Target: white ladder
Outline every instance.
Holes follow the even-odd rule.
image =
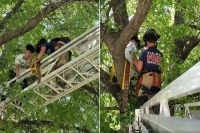
[[[50,55],[41,61],[41,75],[42,75],[40,84],[37,84],[37,81],[32,84],[23,90],[21,92],[20,97],[24,97],[26,92],[29,92],[35,96],[34,99],[29,99],[27,96],[28,103],[32,105],[33,107],[38,108],[46,106],[51,103],[63,97],[77,89],[99,78],[100,69],[99,68],[99,26],[95,26],[85,33],[81,35]],[[57,61],[57,60],[61,54],[66,52],[70,50],[74,50],[78,56],[71,60],[71,61],[50,73],[53,66]],[[7,97],[5,104],[2,106],[0,106],[0,114],[5,113],[8,106],[12,106],[12,109],[18,110],[27,116],[26,109],[22,106],[18,106],[12,103],[15,99],[10,98],[9,100]],[[66,84],[66,88],[63,88],[56,83],[56,79],[59,79]],[[28,70],[20,76],[19,80],[26,78],[30,70]],[[16,118],[14,114],[10,119],[16,122],[20,120],[19,118]],[[7,86],[16,79],[15,78],[8,82],[7,81]]]

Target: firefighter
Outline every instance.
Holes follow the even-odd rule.
[[[134,63],[139,73],[140,71],[140,76],[136,89],[136,93],[138,97],[136,104],[137,109],[157,93],[160,91],[161,83],[161,74],[162,74],[164,70],[163,68],[164,66],[163,55],[157,48],[157,41],[160,37],[160,35],[153,29],[148,29],[145,34],[144,33],[143,39],[147,48],[140,53],[139,60],[135,59],[134,58]],[[159,106],[156,106],[152,109],[154,110],[154,114],[158,114],[159,112]]]
[[[60,48],[64,45],[70,42],[70,39],[67,37],[61,37],[59,38],[55,38],[48,42],[47,42],[45,38],[40,39],[36,45],[35,47],[36,51],[38,54],[38,55],[35,62],[39,62],[42,58],[43,55],[46,54],[50,55],[51,54]],[[58,60],[56,64],[55,69],[56,69],[65,64],[71,60],[71,51],[69,51],[67,52],[62,54]],[[59,79],[58,77],[56,82],[59,83],[57,84],[63,88],[65,88],[66,83],[62,82],[63,81]]]

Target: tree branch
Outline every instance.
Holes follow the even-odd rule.
[[[190,27],[196,30],[200,30],[200,27],[199,27],[195,25],[189,24],[191,25],[187,25]]]
[[[140,27],[146,18],[150,9],[152,1],[153,0],[140,0],[138,4],[138,6],[133,18],[131,19],[127,25],[123,30],[116,42],[114,47],[116,47],[115,50],[115,52],[113,56],[113,59],[116,71],[117,78],[120,84],[121,82],[122,84],[123,71],[124,67],[125,59],[124,53],[126,46],[130,40],[133,35],[137,33]]]
[[[101,41],[103,41],[105,43],[109,50],[112,55],[114,48],[113,46],[116,40],[117,37],[118,39],[119,33],[118,35],[115,31],[114,33],[114,29],[112,32],[112,30],[108,30],[104,23],[101,22],[100,25],[100,37]]]
[[[152,1],[153,0],[140,0],[138,4],[138,6],[135,14],[134,15],[134,16],[126,26],[123,30],[123,32],[122,32],[117,40],[116,45],[116,51],[120,51],[125,49],[126,46],[130,40],[133,35],[137,33],[140,27],[146,18],[150,9]]]
[[[94,97],[94,95],[92,96],[93,95],[86,93],[88,92],[84,92],[85,95],[91,99],[91,101],[93,101],[95,103],[96,107],[100,108],[99,107],[99,98],[97,98],[98,96],[97,94],[97,97]],[[96,96],[96,95],[95,94],[95,96]]]
[[[118,107],[104,107],[100,109],[102,110],[106,110],[107,111],[114,110],[118,110],[119,112],[120,108]]]
[[[11,18],[11,16],[17,12],[21,6],[25,1],[23,0],[19,0],[16,5],[12,8],[12,10],[8,13],[7,14],[0,22],[0,29],[2,29],[9,18]]]
[[[106,23],[110,20],[109,13],[110,15],[110,11],[112,7],[111,6],[111,2],[110,1],[105,4],[108,4],[108,8],[106,12],[106,16],[105,23]]]
[[[126,1],[124,0],[111,0],[111,5],[113,9],[113,14],[114,20],[117,25],[120,29],[123,29],[127,25],[129,21],[128,19],[128,15],[126,5]]]
[[[119,98],[119,94],[121,90],[120,86],[117,84],[113,84],[110,82],[109,81],[109,76],[104,70],[100,69],[100,76],[101,74],[100,79],[103,84],[104,84],[104,88],[106,91],[107,92],[113,96],[118,104],[119,107],[121,107],[121,99]]]
[[[85,88],[83,89],[97,96],[98,98],[99,96],[99,92],[94,89],[93,87],[86,85],[82,87]]]
[[[74,0],[74,1],[70,0],[63,0],[56,2],[52,2],[48,4],[45,8],[43,8],[41,12],[40,12],[31,19],[24,25],[20,27],[19,28],[4,34],[5,35],[0,36],[0,46],[1,46],[6,43],[12,39],[16,38],[28,32],[36,27],[37,25],[38,24],[49,14],[62,6],[75,1],[87,1],[88,0]]]
[[[185,44],[185,48],[181,54],[181,56],[180,56],[182,61],[184,62],[187,58],[190,53],[194,47],[196,47],[200,42],[200,38],[199,38],[196,36],[189,36],[188,38],[187,36],[187,41],[184,41],[187,43],[188,41],[188,44]]]
[[[177,10],[175,11],[174,20],[174,25],[177,25],[185,23],[184,22],[183,16],[183,12],[179,10]],[[180,5],[181,0],[176,0],[176,7],[178,7],[179,3]]]

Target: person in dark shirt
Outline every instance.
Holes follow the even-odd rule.
[[[147,48],[140,53],[139,60],[134,60],[134,63],[136,67],[137,65],[137,69],[140,73],[140,78],[138,81],[138,83],[136,89],[136,93],[138,97],[138,99],[136,103],[136,105],[138,108],[151,98],[153,96],[160,91],[161,81],[161,74],[163,73],[164,69],[163,70],[164,64],[163,59],[163,55],[157,48],[157,41],[160,37],[160,35],[153,29],[148,29],[143,37],[143,39]],[[153,112],[156,114],[158,114],[158,109],[156,113],[156,111]]]
[[[46,54],[50,55],[51,54],[64,45],[70,42],[70,39],[67,37],[62,37],[58,38],[55,38],[53,39],[49,42],[47,42],[45,38],[40,39],[36,45],[36,52],[38,53],[37,60],[41,60],[43,55]]]
[[[67,37],[61,37],[59,38],[55,38],[53,39],[49,42],[47,42],[45,38],[40,39],[36,45],[35,49],[38,54],[37,58],[35,59],[38,61],[40,61],[41,60],[43,55],[46,54],[50,55],[51,54],[66,44],[70,42],[70,39]],[[59,58],[56,64],[54,69],[56,69],[65,64],[71,60],[71,53],[72,55],[71,51],[69,51],[67,52],[62,54]],[[65,88],[65,83],[61,81],[58,77],[57,81],[58,85],[59,85],[63,88]]]

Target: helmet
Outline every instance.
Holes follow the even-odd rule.
[[[161,36],[157,33],[156,32],[154,29],[148,29],[144,35],[143,38],[144,42],[148,41],[152,41],[156,42],[160,37]]]
[[[138,43],[138,47],[140,47],[140,41],[137,34],[135,35],[130,39],[133,40],[133,39]]]
[[[32,53],[34,53],[35,49],[33,45],[29,44],[26,45],[26,50],[28,50]]]

